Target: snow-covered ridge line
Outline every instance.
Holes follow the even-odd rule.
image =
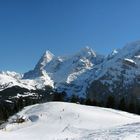
[[[73,55],[65,57],[61,56],[57,57],[49,51],[46,51],[42,56],[34,68],[34,69],[29,71],[22,75],[14,72],[0,72],[0,91],[8,87],[14,86],[16,85],[30,89],[34,89],[38,88],[41,89],[45,87],[43,86],[49,85],[61,91],[65,90],[69,96],[76,93],[80,96],[85,97],[86,89],[96,80],[100,80],[103,84],[110,85],[109,90],[113,92],[112,84],[116,81],[119,81],[119,75],[122,75],[122,72],[125,71],[124,78],[124,86],[126,87],[133,83],[140,74],[140,64],[139,60],[140,52],[140,41],[138,41],[127,44],[124,48],[115,50],[110,54],[106,57],[98,54],[90,48],[88,47],[82,49],[77,53]]]
[[[8,72],[10,71],[0,73],[0,83],[1,87],[0,90],[2,90],[9,87],[16,86],[16,85],[22,87],[29,89],[34,89],[38,88],[40,89],[47,85],[51,86],[52,87],[59,88],[57,87],[63,88],[63,85],[68,84],[70,84],[77,79],[84,73],[88,70],[89,70],[95,65],[103,61],[104,56],[98,55],[91,49],[92,48],[86,47],[82,49],[77,53],[71,56],[67,57],[57,57],[53,55],[50,51],[46,51],[42,56],[38,62],[34,69],[22,75],[15,72]],[[54,84],[55,82],[55,86]]]

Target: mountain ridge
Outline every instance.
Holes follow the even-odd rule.
[[[34,68],[34,69],[27,72],[22,75],[14,73],[14,74],[6,72],[0,73],[1,78],[0,79],[2,82],[2,77],[7,76],[10,80],[11,76],[15,81],[13,82],[14,84],[10,83],[13,81],[8,82],[12,85],[18,85],[18,80],[22,87],[28,86],[26,87],[30,89],[40,88],[40,89],[47,85],[49,85],[59,91],[64,91],[68,93],[68,96],[75,94],[82,97],[86,97],[88,89],[93,85],[94,81],[99,81],[104,85],[109,87],[106,92],[113,93],[116,85],[114,84],[117,80],[118,83],[121,75],[124,79],[122,85],[124,86],[121,88],[125,88],[135,81],[136,83],[136,78],[140,76],[140,71],[139,73],[140,65],[139,61],[140,51],[140,41],[134,41],[136,42],[129,43],[120,49],[114,50],[108,55],[106,57],[98,54],[89,47],[82,48],[79,52],[73,55],[65,57],[61,56],[56,56],[49,51],[45,51],[45,52],[40,59]],[[8,83],[1,82],[0,86],[1,85],[5,85]],[[14,75],[18,75],[18,77],[12,76]]]

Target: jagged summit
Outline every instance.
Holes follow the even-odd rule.
[[[118,49],[114,49],[108,56],[107,54],[107,60],[114,58],[119,52],[119,50]]]
[[[119,51],[116,49],[114,49],[111,54],[114,55],[116,55]]]
[[[44,51],[46,52],[44,53],[39,61],[35,67],[35,69],[43,69],[45,65],[51,61],[54,57],[54,56],[51,52],[47,50],[48,51]]]
[[[31,70],[28,72],[24,74],[23,79],[34,79],[39,77],[42,76],[46,77],[47,76],[48,78],[46,71],[45,73],[44,67],[51,61],[52,61],[55,56],[49,51],[47,51],[49,50],[45,51],[40,59],[33,70]]]
[[[93,49],[88,46],[87,46],[83,48],[75,55],[80,55],[84,57],[93,56],[91,57],[96,57],[96,53],[92,50]]]
[[[54,56],[55,55],[48,50],[47,49],[43,55],[44,58],[48,59],[48,61],[52,59]]]

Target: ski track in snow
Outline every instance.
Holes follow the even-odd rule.
[[[80,138],[79,140],[81,139],[82,140],[87,140],[85,139],[90,140],[122,140],[124,139],[129,140],[127,139],[131,138],[131,140],[136,140],[134,139],[139,140],[140,138],[140,122],[136,123],[128,124],[127,125],[116,127],[110,129],[98,130],[97,130],[92,133],[92,132],[86,136]],[[133,135],[133,139],[132,137]]]

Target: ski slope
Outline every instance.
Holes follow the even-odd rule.
[[[18,140],[140,140],[140,116],[120,111],[116,111],[116,110],[97,107],[93,107],[75,104],[70,103],[56,102],[48,102],[50,103],[39,104],[27,107],[20,112],[16,115],[11,117],[5,128],[0,131],[0,140],[13,140],[11,139]],[[16,116],[22,116],[26,121],[20,124],[12,123]]]

